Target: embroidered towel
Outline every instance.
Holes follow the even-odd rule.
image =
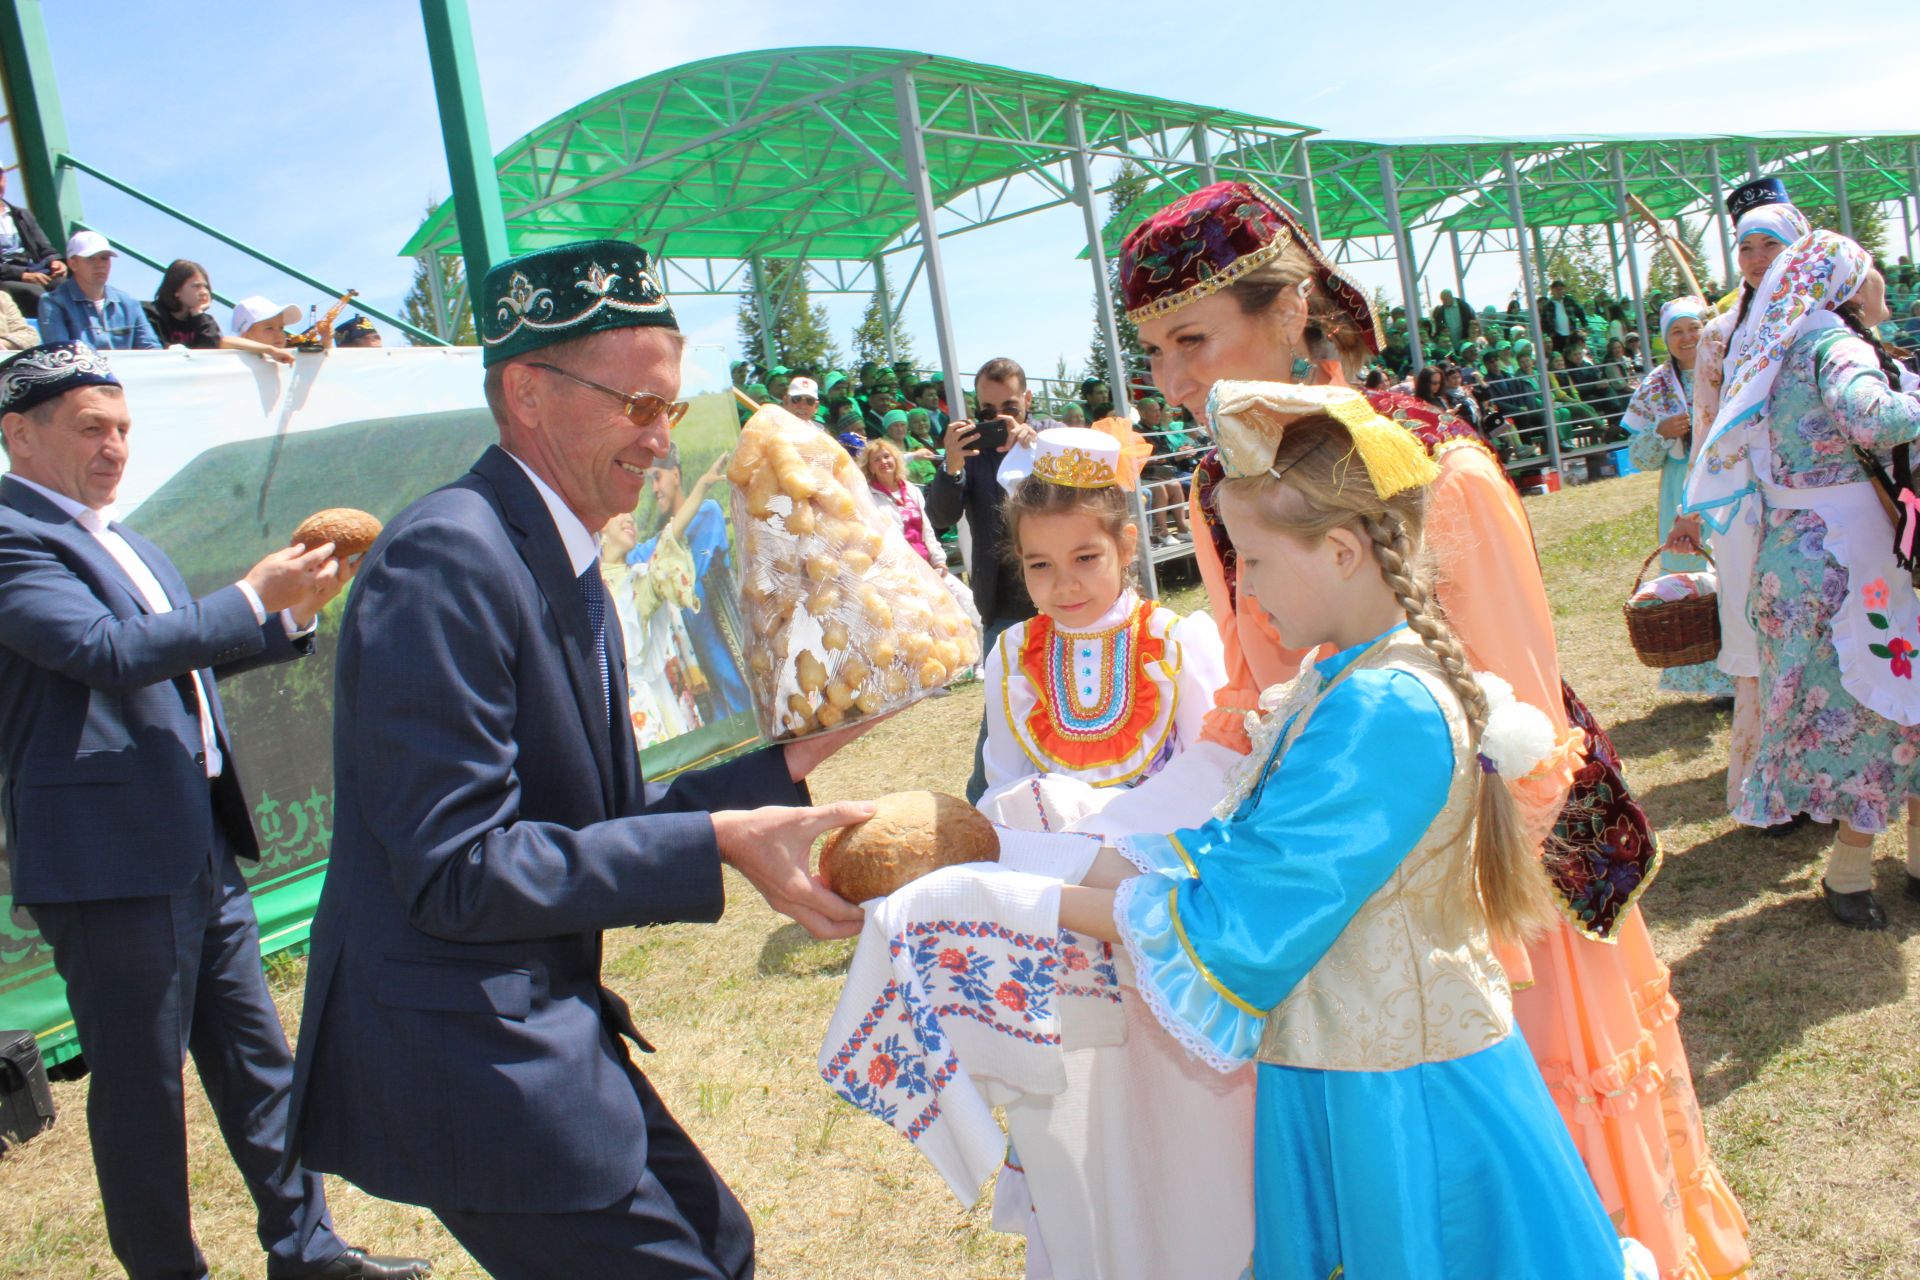
[[[869,906],[863,933],[818,1060],[823,1079],[844,1099],[902,1132],[935,1167],[963,1206],[972,1204],[1005,1157],[1006,1141],[991,1109],[1023,1096],[1057,1094],[1068,1082],[1061,1055],[1064,1003],[1074,1006],[1064,1023],[1075,1043],[1117,1043],[1125,1036],[1116,975],[1104,943],[1083,944],[1058,928],[1059,880],[973,863],[936,872]]]

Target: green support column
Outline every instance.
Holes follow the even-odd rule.
[[[25,201],[55,247],[63,245],[82,212],[75,174],[61,167],[58,160],[69,149],[39,0],[11,0],[0,7],[0,70],[4,71],[9,109],[25,187]]]
[[[473,47],[466,0],[422,0],[422,10],[461,244],[470,288],[474,290],[492,265],[510,256],[499,188],[486,125],[482,93]]]

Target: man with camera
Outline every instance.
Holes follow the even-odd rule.
[[[990,359],[976,374],[974,395],[978,418],[953,420],[944,436],[945,462],[926,492],[927,516],[937,528],[947,529],[966,517],[969,534],[968,569],[972,592],[983,626],[983,655],[1009,626],[1033,616],[1035,611],[1019,573],[1008,568],[1000,556],[1005,534],[998,471],[1010,447],[1030,443],[1040,429],[1057,424],[1030,420],[1032,397],[1023,368],[1011,358]],[[980,756],[985,733],[984,717],[966,795],[970,802],[977,801],[987,786]]]

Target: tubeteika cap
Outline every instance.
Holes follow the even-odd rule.
[[[82,342],[66,341],[42,344],[25,350],[0,365],[0,414],[24,412],[73,390],[88,386],[122,386],[113,373],[105,355]]]
[[[666,297],[655,278],[649,253],[640,247],[618,240],[594,240],[539,250],[506,260],[490,269],[483,282],[477,312],[484,351],[483,364],[489,366],[555,344],[622,327],[679,327]]]
[[[1783,180],[1777,177],[1765,177],[1745,183],[1729,192],[1726,197],[1726,208],[1729,216],[1736,221],[1749,210],[1766,204],[1792,204]]]

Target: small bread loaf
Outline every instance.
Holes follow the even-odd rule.
[[[293,533],[289,545],[302,545],[310,550],[329,542],[334,543],[335,557],[345,559],[362,554],[371,547],[382,531],[382,524],[376,517],[364,511],[350,508],[332,508],[317,512],[303,521]]]
[[[944,867],[973,862],[998,861],[1000,847],[993,825],[973,807],[958,797],[924,790],[887,795],[875,801],[877,813],[865,822],[837,830],[828,837],[821,853],[820,872],[828,887],[848,901],[857,903],[888,895],[917,878]]]

